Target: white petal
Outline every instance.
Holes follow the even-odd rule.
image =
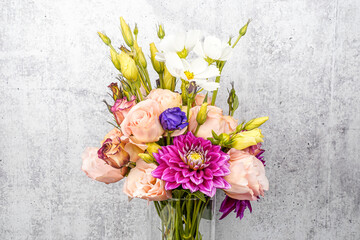
[[[220,58],[222,51],[221,44],[221,40],[213,36],[209,36],[205,38],[204,43],[204,51],[206,55],[207,56],[212,59],[217,60]]]
[[[198,42],[200,38],[201,34],[202,33],[198,30],[190,30],[186,35],[185,48],[189,51],[191,51],[195,46]]]
[[[157,51],[155,58],[157,61],[164,62],[166,60],[165,57],[164,53],[158,52]]]
[[[185,46],[186,37],[186,33],[184,32],[180,32],[176,34],[176,36],[173,40],[173,44],[172,44],[175,51],[178,52],[183,50]]]
[[[200,74],[206,71],[207,67],[208,67],[208,63],[202,58],[198,58],[194,60],[193,60],[190,65],[189,71],[195,74],[195,75]]]
[[[161,52],[167,52],[174,51],[174,49],[172,45],[173,41],[174,41],[175,37],[174,35],[168,35],[170,36],[166,36],[163,40],[162,39],[158,46],[158,50]]]
[[[218,76],[220,75],[219,69],[215,66],[213,65],[211,65],[207,67],[205,71],[201,73],[196,75],[195,77],[200,79],[204,79]]]
[[[222,53],[219,59],[220,60],[225,61],[229,59],[231,57],[233,48],[228,45],[228,43],[223,43],[222,49]]]
[[[206,58],[206,56],[203,49],[203,44],[200,40],[195,46],[193,50],[199,57]]]
[[[219,88],[220,86],[220,84],[215,82],[211,82],[209,81],[196,79],[196,80],[194,79],[197,85],[207,91],[213,91]]]
[[[181,57],[181,59],[183,66],[183,70],[185,71],[189,71],[190,69],[190,64],[186,59],[182,59]]]
[[[166,66],[171,75],[175,77],[180,77],[180,73],[183,72],[184,72],[184,67],[182,62],[178,55],[175,53],[171,52],[169,53],[165,53],[165,57],[166,61],[165,60]]]

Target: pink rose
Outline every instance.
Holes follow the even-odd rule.
[[[132,96],[130,101],[127,101],[127,98],[125,97],[121,99],[118,99],[111,108],[111,112],[114,114],[116,122],[120,125],[132,107],[136,105],[136,100],[135,102],[136,97],[134,96]]]
[[[231,116],[223,116],[224,124],[224,130],[223,128],[224,133],[230,133],[235,131],[237,126],[238,126],[237,120],[235,119]]]
[[[136,162],[136,167],[131,170],[127,178],[126,178],[123,190],[125,194],[132,198],[140,198],[151,201],[162,201],[171,198],[171,192],[165,190],[165,182],[159,179],[152,176],[151,172],[156,169],[157,166],[154,164],[148,164],[141,159]]]
[[[89,177],[95,180],[106,183],[107,184],[116,182],[121,180],[124,176],[128,169],[126,167],[119,169],[111,166],[101,159],[99,159],[97,153],[98,149],[96,148],[88,148],[83,152],[82,157],[83,162],[82,165],[82,169],[86,174]]]
[[[209,137],[212,137],[212,130],[217,134],[225,133],[229,133],[236,130],[237,122],[233,117],[229,116],[223,116],[223,110],[217,107],[209,105],[207,108],[208,113],[207,118],[204,124],[200,126],[200,127],[196,136],[206,139]],[[196,106],[190,109],[189,130],[194,133],[198,125],[196,119],[198,113],[200,109],[200,106]]]
[[[144,152],[144,151],[129,141],[128,137],[123,136],[122,132],[118,128],[114,128],[106,135],[101,143],[102,147],[98,151],[98,157],[106,162],[113,167],[117,168],[121,168],[127,164],[131,161],[135,162],[139,159],[138,154]]]
[[[154,100],[159,103],[160,107],[160,111],[162,112],[169,108],[180,107],[181,109],[182,103],[182,99],[180,94],[166,89],[153,89],[149,94],[146,99],[150,99]]]
[[[206,95],[204,94],[197,94],[195,97],[195,105],[197,106],[201,106],[204,101]],[[210,104],[212,100],[211,97],[208,96],[207,101],[209,104]]]
[[[264,196],[264,191],[267,191],[269,188],[269,183],[267,178],[265,175],[265,169],[261,161],[254,156],[244,151],[232,149],[228,153],[230,156],[230,174],[223,178],[231,185],[231,188],[224,190],[227,195],[232,198],[240,200],[257,200],[258,195]]]
[[[162,135],[164,131],[159,121],[160,109],[158,102],[148,99],[140,102],[131,109],[121,124],[121,128],[124,136],[129,137],[136,143],[145,143],[158,141]]]

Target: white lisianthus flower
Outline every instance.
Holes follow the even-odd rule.
[[[203,58],[207,60],[207,62],[210,58],[211,60],[215,60],[225,61],[229,59],[232,53],[232,48],[227,42],[223,42],[219,39],[213,36],[209,36],[205,38],[203,42],[198,42],[194,49],[194,51],[198,56]]]
[[[220,75],[220,71],[217,67],[213,65],[209,65],[203,58],[198,58],[190,62],[190,63],[186,60],[179,57],[176,53],[172,52],[173,53],[165,53],[164,56],[165,62],[168,70],[172,76],[183,79],[189,81],[195,81],[196,85],[197,85],[207,91],[214,91],[219,87],[219,83],[211,82],[206,79],[210,78],[215,77]]]
[[[197,30],[192,30],[188,32],[180,32],[174,35],[164,36],[166,37],[162,40],[158,46],[159,51],[156,56],[156,60],[161,61],[165,61],[165,59],[164,54],[172,52],[177,53],[180,58],[186,58],[189,52],[193,50],[193,49],[199,41],[201,34],[201,32]]]

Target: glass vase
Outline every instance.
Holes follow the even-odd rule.
[[[205,197],[201,199],[194,197],[188,198],[174,198],[163,201],[153,201],[150,206],[149,216],[151,232],[149,239],[154,240],[158,239],[165,240],[215,240],[215,198]]]

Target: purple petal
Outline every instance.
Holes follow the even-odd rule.
[[[189,181],[189,180],[188,178],[184,178],[181,172],[177,172],[175,175],[175,181],[178,183],[185,183]]]
[[[175,189],[180,186],[180,183],[172,182],[166,182],[165,186],[165,190],[171,190]]]

